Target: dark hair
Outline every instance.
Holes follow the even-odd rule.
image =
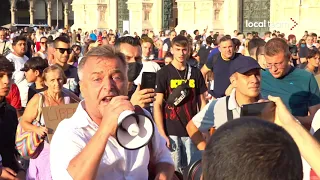
[[[173,54],[169,51],[167,51],[164,57],[164,59],[167,58],[173,58]]]
[[[15,70],[14,64],[8,60],[5,56],[1,55],[0,56],[0,72],[13,73]]]
[[[177,46],[182,47],[187,47],[189,46],[189,42],[187,38],[185,36],[179,35],[175,37],[174,37],[172,41],[172,47],[173,45]]]
[[[307,57],[305,58],[310,59],[316,56],[316,55],[320,56],[320,51],[316,49],[315,48],[311,49],[308,48],[308,50]]]
[[[265,46],[265,54],[268,56],[272,57],[280,53],[284,53],[284,55],[287,61],[290,59],[291,54],[289,50],[289,47],[287,43],[284,39],[280,38],[273,38],[268,41]]]
[[[266,42],[263,39],[259,38],[255,38],[251,40],[248,43],[248,51],[251,57],[252,56],[257,56],[260,48],[261,47],[265,46]]]
[[[211,45],[213,42],[213,40],[210,36],[206,38],[206,43],[207,45]]]
[[[42,57],[33,57],[27,61],[26,62],[24,65],[23,71],[28,71],[30,69],[34,70],[38,70],[40,73],[41,75],[45,68],[47,68],[49,66],[48,61],[45,59],[40,58]]]
[[[40,38],[40,42],[42,39],[49,39],[47,37],[43,36]]]
[[[125,37],[121,37],[117,39],[115,43],[115,47],[118,49],[120,49],[120,45],[122,44],[126,44],[125,43],[132,45],[130,46],[141,46],[140,41],[139,39],[131,36],[123,36]]]
[[[184,36],[185,32],[186,33],[188,32],[185,30],[181,30],[179,34],[180,35]]]
[[[150,37],[146,36],[147,37],[141,37],[140,42],[141,45],[146,42],[147,42],[151,43],[152,47],[154,43],[153,41]]]
[[[271,32],[270,31],[266,31],[265,34],[265,35],[270,34],[271,36]]]
[[[311,33],[312,38],[313,37],[317,37],[317,34],[315,33]]]
[[[235,48],[239,48],[241,44],[240,40],[236,38],[232,38],[232,41]]]
[[[249,31],[247,34],[248,37],[248,35],[252,35],[251,31],[250,33]]]
[[[303,176],[302,162],[299,150],[292,137],[281,127],[273,123],[253,117],[247,117],[228,122],[218,128],[210,139],[203,154],[202,162],[203,164],[203,179],[206,180],[212,179],[217,180],[235,180],[233,179],[260,180],[262,179],[267,180],[302,180]]]
[[[196,35],[196,33],[200,30],[194,30],[194,35]]]
[[[61,36],[57,37],[54,41],[54,47],[57,48],[58,47],[58,43],[61,42],[68,44],[70,43],[70,42],[69,38],[68,38],[64,36]]]
[[[274,33],[272,33],[272,36],[276,36],[276,37],[278,36]]]
[[[231,37],[227,35],[222,37],[221,36],[219,43],[220,44],[222,42],[228,41],[232,41]]]
[[[20,41],[22,41],[27,42],[27,38],[24,36],[21,35],[13,38],[13,42],[12,45],[14,46]]]

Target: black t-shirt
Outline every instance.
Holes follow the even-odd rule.
[[[18,121],[16,111],[14,107],[4,101],[0,103],[0,154],[2,158],[2,164],[4,167],[8,167],[17,172],[19,169],[16,159],[18,152],[15,147],[15,143],[16,131],[18,123]]]
[[[222,59],[221,53],[220,53],[213,55],[212,60],[207,60],[206,66],[210,69],[211,69],[214,75],[214,89],[212,93],[212,94],[215,98],[219,98],[225,96],[225,92],[228,87],[230,84],[230,79],[229,81],[230,75],[229,71],[230,61],[233,59],[237,58],[239,56],[243,56],[239,53],[236,53],[229,62]]]
[[[78,96],[79,96],[80,93],[79,80],[77,69],[75,66],[70,65],[68,69],[65,71],[64,72],[67,78],[67,83],[63,86],[66,88],[70,90]]]
[[[36,89],[36,86],[34,82],[29,88],[28,91],[28,98],[27,102],[29,102],[34,95],[40,92],[42,92],[48,89],[46,88],[48,87],[45,87],[41,89]]]
[[[198,52],[198,54],[200,58],[200,67],[201,67],[205,64],[206,64],[209,54],[212,49],[210,46],[204,45],[205,46],[201,46]]]
[[[190,75],[189,85],[191,89],[190,93],[186,100],[179,106],[174,108],[168,106],[167,102],[164,107],[165,111],[164,122],[167,135],[173,135],[181,137],[188,137],[188,134],[186,130],[186,126],[188,122],[192,119],[192,117],[198,113],[198,103],[200,100],[200,95],[204,93],[207,90],[203,76],[198,68],[192,67],[191,76]],[[184,81],[181,77],[184,78],[186,74],[187,68],[183,71],[177,70],[172,64],[168,64],[170,65],[165,66],[157,72],[156,89],[156,93],[163,93],[165,102],[167,100],[169,95],[172,91],[175,88],[179,85]]]

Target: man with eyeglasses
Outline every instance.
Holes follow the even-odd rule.
[[[262,86],[261,93],[265,99],[268,95],[276,96],[280,97],[292,114],[308,129],[310,128],[313,118],[315,114],[320,107],[320,97],[319,88],[314,76],[310,73],[304,70],[292,67],[290,64],[290,60],[291,54],[289,50],[288,44],[282,39],[278,38],[273,38],[266,43],[265,47],[266,71],[261,72],[262,77],[262,81],[261,86]]]
[[[54,49],[55,47],[54,54],[54,59],[55,63],[59,65],[63,69],[65,74],[67,78],[67,83],[63,85],[66,88],[70,90],[79,96],[80,92],[79,85],[79,79],[77,71],[77,68],[69,64],[68,63],[69,57],[72,51],[70,47],[70,42],[68,38],[64,36],[59,36],[61,37],[57,37],[54,41]]]
[[[47,38],[45,37],[41,37],[40,40],[40,50],[36,53],[35,53],[34,57],[41,57],[43,59],[47,59],[48,55],[47,54]]]

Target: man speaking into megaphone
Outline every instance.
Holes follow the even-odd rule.
[[[152,118],[144,109],[135,108],[129,100],[127,96],[128,90],[127,63],[122,53],[118,52],[112,46],[100,46],[89,51],[79,64],[78,71],[80,82],[80,87],[84,100],[80,102],[76,111],[72,117],[64,120],[59,124],[51,141],[50,148],[51,152],[50,157],[51,171],[53,179],[135,179],[144,180],[148,179],[149,173],[148,164],[152,165],[156,179],[171,179],[173,175],[174,169],[173,162],[168,149],[165,144],[165,140],[159,135],[157,128],[153,125]]]

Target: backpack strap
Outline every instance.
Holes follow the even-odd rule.
[[[230,96],[227,96],[226,99],[226,105],[227,117],[227,121],[229,121],[233,120],[233,114],[232,110],[229,110],[228,108]]]

